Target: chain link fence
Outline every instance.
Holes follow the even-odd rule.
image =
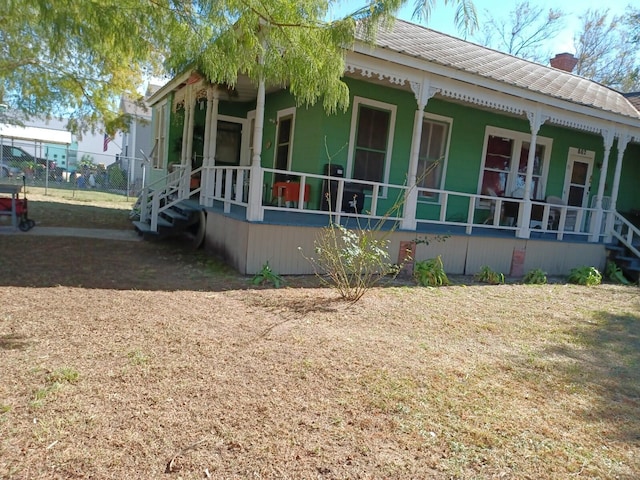
[[[42,187],[46,190],[51,189],[65,189],[80,193],[84,191],[100,191],[132,198],[136,198],[148,180],[149,164],[144,159],[104,153],[85,152],[59,145],[44,145],[3,139],[2,148],[0,152],[0,182],[25,182],[27,186]]]

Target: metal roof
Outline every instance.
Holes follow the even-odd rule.
[[[640,119],[640,112],[620,93],[600,84],[573,74],[526,60],[459,39],[397,18],[390,28],[380,28],[375,39],[375,46],[430,62],[431,62],[513,86],[577,104],[587,106],[637,119]]]

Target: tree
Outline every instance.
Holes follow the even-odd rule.
[[[363,8],[344,18],[330,22],[325,21],[328,8],[338,0],[109,0],[84,2],[73,0],[7,0],[0,14],[0,102],[26,115],[70,116],[70,126],[77,131],[85,131],[104,123],[110,133],[125,126],[125,120],[118,117],[118,100],[122,94],[134,98],[145,77],[158,71],[161,62],[170,74],[195,66],[213,82],[234,86],[239,71],[256,81],[261,77],[271,84],[287,84],[300,104],[312,104],[321,99],[327,112],[346,108],[348,101],[347,87],[341,79],[344,69],[344,47],[352,44],[358,20],[368,35],[374,35],[377,22],[390,18],[407,0],[368,0]],[[460,6],[457,18],[461,25],[474,25],[475,13],[471,0],[443,0]],[[422,18],[427,18],[436,0],[416,0],[415,5]]]
[[[482,34],[478,39],[482,44],[513,55],[541,63],[547,63],[550,56],[550,52],[545,51],[543,47],[545,42],[557,35],[563,29],[565,15],[561,10],[555,9],[546,10],[539,6],[533,6],[526,0],[517,4],[513,10],[509,13],[508,18],[494,16],[494,12],[484,11],[487,20],[483,22]]]
[[[633,14],[626,19],[616,16],[608,18],[608,10],[589,10],[581,17],[582,25],[580,31],[574,40],[575,44],[577,63],[575,73],[624,92],[640,90],[640,59],[637,54],[639,41],[638,36],[639,23],[633,23]],[[640,14],[637,10],[636,17]],[[634,26],[636,31],[634,37]]]

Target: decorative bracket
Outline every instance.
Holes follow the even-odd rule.
[[[540,128],[546,121],[550,119],[550,116],[544,113],[539,106],[534,110],[525,110],[525,112],[530,124],[531,133],[537,135]]]

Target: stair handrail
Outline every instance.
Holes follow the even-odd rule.
[[[140,221],[145,222],[149,220],[151,216],[152,208],[151,201],[153,192],[161,189],[156,188],[162,184],[162,189],[166,188],[166,185],[172,183],[181,176],[182,171],[181,169],[177,169],[149,184],[143,188],[139,195],[137,203],[139,204],[140,212]]]
[[[200,187],[191,190],[189,179],[202,171],[202,166],[194,170],[187,168],[176,170],[166,177],[167,181],[164,187],[150,192],[149,196],[151,200],[149,211],[150,229],[154,232],[158,232],[158,219],[161,213],[166,210],[177,204],[181,201],[188,198],[194,193],[199,192]]]
[[[611,234],[615,237],[637,257],[640,258],[640,251],[634,244],[634,238],[640,241],[640,230],[632,223],[618,212],[614,210],[614,227]]]

